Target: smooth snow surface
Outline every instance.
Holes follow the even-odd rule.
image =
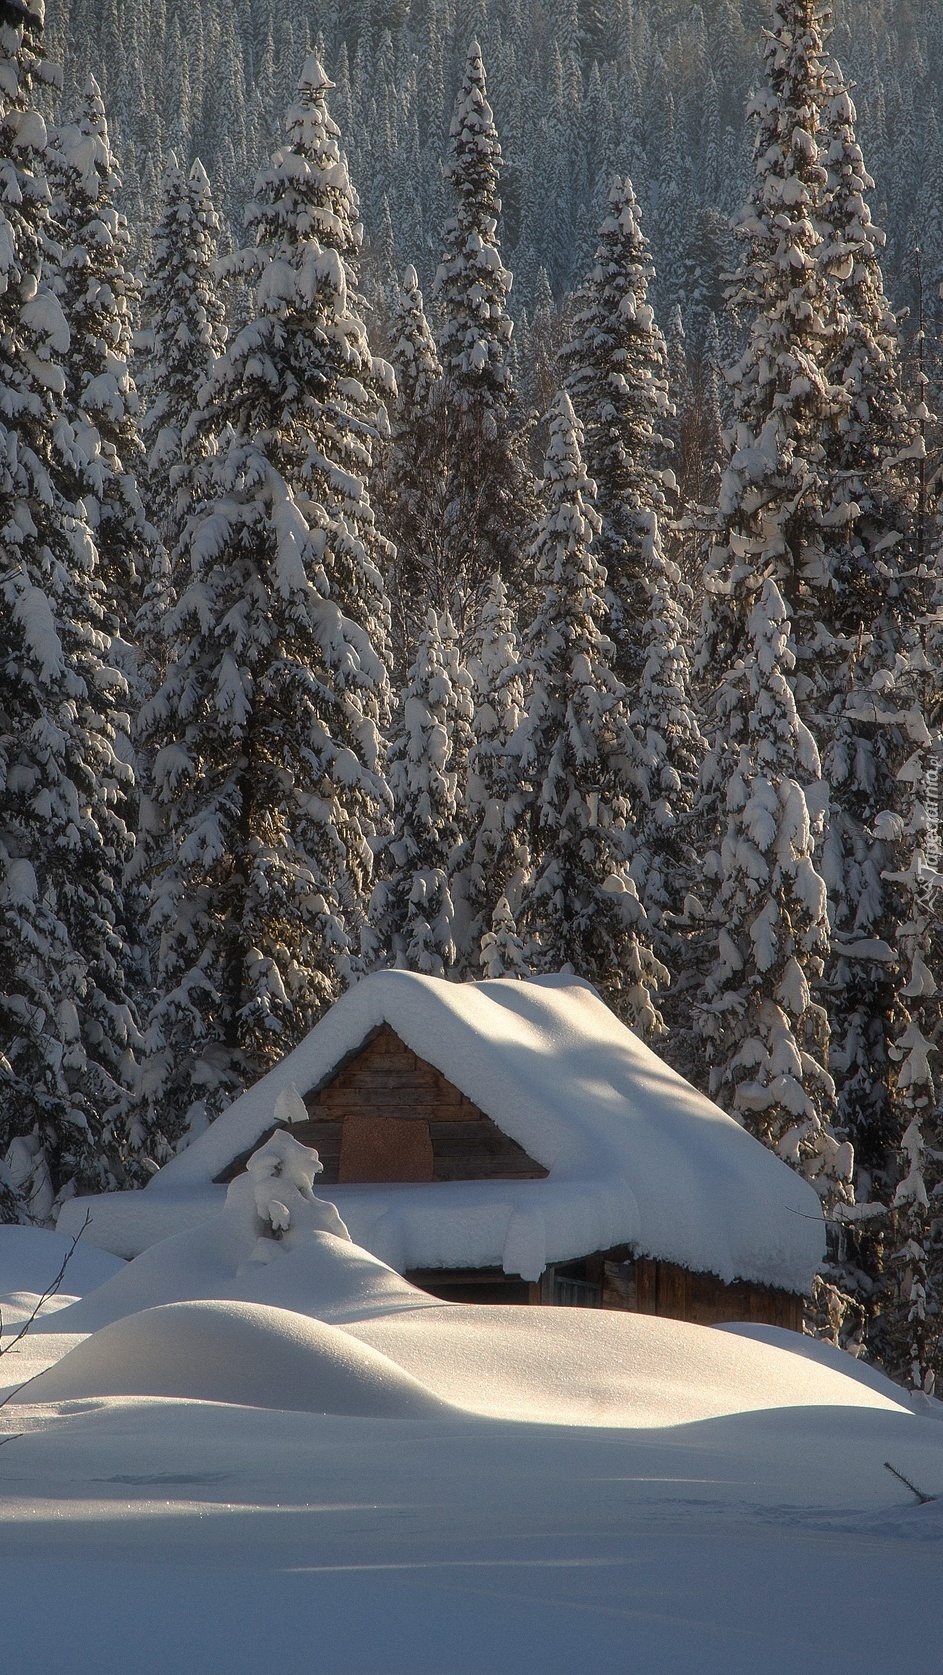
[[[799,1292],[808,1290],[824,1245],[820,1201],[809,1185],[659,1059],[619,1022],[590,986],[573,976],[457,984],[403,971],[387,971],[365,977],[336,1003],[301,1045],[156,1175],[143,1194],[119,1194],[69,1203],[60,1218],[59,1229],[68,1233],[91,1205],[91,1238],[123,1253],[144,1249],[154,1236],[153,1206],[160,1234],[180,1229],[224,1200],[212,1180],[271,1125],[279,1095],[293,1087],[303,1094],[318,1086],[376,1027],[387,1022],[411,1049],[432,1063],[550,1172],[547,1180],[331,1187],[330,1196],[355,1241],[398,1270],[446,1266],[497,1266],[535,1280],[546,1264],[625,1243],[651,1255],[730,1280],[742,1278]]]
[[[433,1313],[353,1323],[347,1329],[412,1372],[443,1397],[483,1414],[564,1424],[645,1427],[668,1426],[751,1411],[837,1405],[897,1409],[900,1403],[843,1375],[778,1348],[720,1337],[711,1327],[605,1311],[515,1307],[490,1309],[453,1305]]]
[[[923,1506],[883,1466],[888,1459],[929,1494],[943,1492],[943,1426],[915,1415],[847,1358],[782,1332],[762,1343],[750,1327],[723,1331],[604,1311],[454,1306],[427,1299],[346,1238],[319,1228],[327,1210],[300,1186],[279,1239],[258,1208],[259,1177],[244,1176],[215,1223],[151,1249],[85,1298],[34,1326],[0,1379],[51,1369],[0,1409],[0,1546],[4,1663],[21,1675],[252,1675],[269,1668],[297,1675],[609,1675],[635,1668],[649,1675],[932,1675],[939,1665],[939,1563],[943,1500]],[[160,1292],[180,1293],[188,1277],[192,1301],[160,1305]],[[221,1280],[231,1285],[230,1301],[212,1300]],[[0,1242],[0,1295],[10,1277]]]

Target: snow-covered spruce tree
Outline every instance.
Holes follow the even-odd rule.
[[[379,941],[395,966],[440,977],[454,975],[456,956],[456,916],[452,885],[456,856],[461,840],[461,798],[471,708],[470,681],[458,662],[455,631],[450,619],[430,608],[403,694],[388,753],[388,777],[394,805],[393,830],[380,863],[388,874],[375,889],[370,915]]]
[[[666,501],[658,461],[666,447],[665,430],[671,415],[666,347],[647,297],[653,269],[631,181],[617,179],[610,190],[608,212],[600,230],[594,266],[576,298],[572,337],[563,352],[567,389],[584,428],[587,467],[597,485],[596,502],[601,527],[593,549],[606,572],[606,597],[610,610],[609,630],[616,645],[615,673],[635,689],[646,658],[642,632],[651,608],[650,557],[651,513],[662,514]]]
[[[922,439],[903,395],[896,321],[885,295],[880,256],[885,236],[872,224],[866,195],[872,187],[856,138],[854,107],[836,64],[828,67],[819,148],[827,179],[817,225],[822,240],[819,258],[833,295],[836,335],[827,373],[846,400],[838,421],[824,430],[824,564],[829,584],[822,598],[808,712],[810,723],[823,742],[823,771],[831,792],[821,866],[828,887],[834,951],[826,973],[841,1124],[854,1139],[858,1164],[885,1199],[887,1174],[898,1140],[888,1044],[898,1030],[894,1020],[898,926],[914,916],[913,891],[885,877],[897,864],[889,834],[914,788],[899,776],[924,727],[905,689],[912,685],[911,627],[922,606],[914,514]],[[903,982],[908,983],[910,960],[904,958]]]
[[[464,616],[496,569],[514,584],[531,506],[531,489],[521,441],[513,432],[509,352],[512,324],[506,305],[512,278],[502,263],[497,236],[501,150],[487,93],[480,47],[472,42],[451,126],[448,174],[456,209],[445,225],[442,258],[435,277],[434,292],[440,321],[438,344],[444,377],[441,514],[436,532],[439,560],[452,601]]]
[[[751,197],[737,230],[748,248],[726,294],[730,312],[746,326],[747,340],[741,357],[726,375],[733,391],[732,423],[725,432],[726,454],[705,574],[701,637],[694,668],[704,681],[711,749],[703,768],[700,813],[704,845],[719,849],[727,818],[725,799],[739,748],[729,729],[730,688],[724,677],[743,660],[749,614],[759,577],[771,576],[788,602],[792,648],[799,664],[788,677],[806,726],[811,720],[804,707],[813,677],[827,572],[824,556],[823,515],[827,491],[823,476],[823,432],[838,421],[845,397],[830,384],[827,368],[836,348],[835,306],[816,228],[827,178],[818,158],[819,115],[827,83],[817,0],[777,0],[765,50],[766,84],[753,101],[755,177]]]
[[[316,57],[305,64],[284,143],[259,177],[247,220],[256,243],[229,260],[233,271],[256,278],[252,315],[216,362],[201,396],[200,429],[223,440],[200,469],[203,499],[194,512],[174,580],[178,602],[167,621],[169,662],[165,681],[141,718],[151,758],[151,795],[158,825],[152,869],[159,997],[149,1024],[146,1099],[177,1133],[194,1106],[210,1113],[299,1039],[361,965],[374,844],[385,823],[387,802],[380,737],[388,712],[388,621],[380,569],[385,556],[364,485],[382,416],[380,382],[390,371],[373,357],[355,305],[355,263],[361,237],[355,197],[325,100],[330,83]]]
[[[390,410],[390,435],[378,477],[377,492],[384,528],[396,551],[389,572],[395,659],[404,668],[431,599],[442,599],[448,587],[438,565],[440,557],[434,535],[437,504],[441,493],[439,459],[443,413],[441,370],[435,343],[425,315],[423,298],[414,266],[404,270],[393,315],[391,359],[396,378],[396,396]]]
[[[140,289],[130,266],[130,228],[114,203],[121,184],[99,87],[93,76],[87,76],[74,116],[55,129],[49,167],[53,217],[60,246],[53,281],[70,330],[63,408],[76,442],[72,454],[76,467],[68,492],[80,497],[95,539],[103,588],[101,598],[112,639],[112,657],[129,682],[133,709],[138,709],[148,682],[152,645],[144,649],[139,632],[142,600],[156,602],[167,593],[167,558],[154,526],[147,519],[138,481],[145,459],[140,427],[140,402],[131,372],[132,334]],[[147,910],[140,877],[129,885],[126,919],[116,930],[126,941],[128,970],[135,959],[140,993],[146,987],[146,957],[139,932]],[[124,820],[133,831],[140,820],[136,790],[131,782],[121,810]],[[122,731],[116,746],[133,771],[136,767],[133,741]]]
[[[797,667],[790,678],[801,717],[822,745],[823,777],[831,790],[817,863],[827,887],[834,942],[822,989],[834,1030],[830,1068],[839,1084],[838,1131],[855,1145],[860,1199],[847,1249],[841,1252],[841,1284],[873,1298],[881,1264],[880,1246],[867,1231],[874,1204],[889,1204],[899,1172],[897,1151],[903,1118],[895,1095],[891,1048],[905,1021],[909,960],[904,959],[904,993],[895,997],[895,950],[912,911],[895,846],[912,822],[905,766],[923,725],[906,694],[913,670],[906,623],[921,613],[912,514],[919,438],[902,397],[894,321],[885,298],[879,260],[882,237],[872,224],[865,197],[870,185],[854,132],[854,110],[837,68],[824,55],[825,9],[813,0],[780,0],[766,46],[767,88],[757,102],[756,177],[752,201],[741,226],[750,250],[729,297],[751,327],[748,348],[732,375],[736,422],[730,459],[721,487],[720,532],[708,570],[704,673],[737,656],[744,629],[736,595],[756,564],[774,575],[789,605]],[[722,764],[724,751],[719,732],[711,762]]]
[[[225,343],[224,305],[215,268],[220,227],[206,173],[198,159],[187,174],[174,157],[161,182],[160,212],[150,241],[149,264],[142,299],[142,327],[135,340],[144,408],[142,434],[146,457],[141,481],[146,510],[160,537],[163,564],[153,568],[134,621],[145,694],[151,698],[163,679],[169,648],[166,623],[174,602],[174,585],[186,584],[190,574],[187,528],[194,507],[200,463],[217,442],[206,425],[198,426],[199,395]],[[158,817],[152,798],[146,796],[140,813],[138,839],[129,882],[148,896],[150,868],[153,863],[151,826]]]
[[[833,1135],[834,1087],[827,1070],[828,1026],[824,1008],[812,997],[829,945],[825,886],[813,861],[813,824],[808,798],[816,802],[820,767],[816,743],[798,715],[791,683],[794,664],[786,605],[774,580],[756,578],[751,589],[744,583],[738,596],[744,615],[743,654],[728,673],[723,705],[729,731],[726,825],[719,857],[719,883],[711,914],[717,936],[717,958],[707,986],[708,1014],[705,1026],[715,1046],[713,1092],[759,1139],[808,1176],[829,1204],[848,1196],[853,1150]]]
[[[581,453],[581,429],[568,396],[561,392],[553,411],[544,473],[545,506],[536,528],[532,552],[539,592],[538,612],[524,640],[524,666],[529,680],[524,714],[511,744],[520,772],[518,832],[531,857],[531,870],[522,887],[517,919],[534,971],[571,970],[593,982],[625,1020],[647,1036],[660,1029],[651,991],[667,982],[668,973],[651,951],[649,926],[629,871],[627,834],[641,754],[629,724],[626,691],[612,669],[613,644],[605,635],[604,573],[590,546],[599,523]]]
[[[160,212],[151,240],[149,265],[142,298],[142,329],[137,340],[142,367],[138,378],[145,404],[143,435],[148,457],[143,479],[147,510],[169,553],[176,552],[192,505],[192,474],[201,453],[190,423],[198,407],[198,394],[225,342],[224,307],[215,270],[220,228],[205,170],[197,160],[188,175],[174,158],[162,181]]]
[[[519,784],[518,765],[508,746],[520,723],[524,697],[524,683],[515,617],[504,582],[496,574],[483,604],[476,627],[469,664],[474,703],[471,727],[465,818],[466,826],[463,891],[470,915],[467,951],[469,970],[473,973],[499,901],[509,892],[515,903],[523,859],[515,829],[515,809]]]
[[[668,509],[660,465],[673,412],[669,399],[667,349],[647,299],[653,271],[630,181],[616,180],[610,192],[608,214],[600,230],[594,267],[577,298],[573,335],[564,352],[568,388],[585,427],[587,467],[597,484],[596,505],[601,525],[592,550],[605,567],[609,626],[616,648],[614,670],[636,697],[633,724],[645,747],[645,769],[640,779],[632,873],[644,905],[656,928],[658,955],[675,967],[676,935],[668,930],[666,914],[680,909],[691,880],[693,857],[685,823],[694,798],[703,744],[691,701],[686,608],[691,598],[678,570],[664,551],[662,528]],[[683,330],[677,310],[676,347],[683,360]]]
[[[943,665],[943,573],[939,549],[927,563],[931,610],[911,632],[908,655],[898,660],[899,675],[893,696],[897,705],[911,704],[903,716],[916,747],[897,777],[903,792],[894,811],[879,818],[878,836],[888,825],[898,870],[885,873],[885,884],[898,889],[910,912],[898,927],[896,951],[900,968],[890,1042],[892,1113],[896,1145],[889,1146],[868,1203],[855,1209],[860,1216],[882,1203],[888,1210],[877,1222],[854,1227],[856,1253],[870,1280],[868,1348],[871,1356],[901,1382],[931,1393],[943,1372],[943,1106],[939,1060],[943,1028],[943,921],[940,910],[943,875],[940,822],[943,764],[939,724]]]
[[[721,356],[718,325],[715,314],[709,314],[703,351],[691,366],[687,406],[681,417],[678,447],[671,460],[678,482],[678,500],[688,515],[680,541],[684,573],[699,584],[703,558],[703,542],[699,531],[705,510],[716,505],[721,467],[724,458]]]
[[[519,377],[520,397],[533,415],[546,413],[555,398],[559,384],[558,354],[562,326],[561,311],[555,301],[546,270],[542,265],[537,274],[531,315],[519,346],[521,365]]]
[[[880,1293],[878,1319],[870,1334],[872,1351],[893,1377],[931,1394],[943,1371],[943,1137],[938,1078],[933,1075],[932,1062],[938,1052],[940,1006],[937,982],[923,955],[931,953],[936,969],[940,969],[941,937],[930,932],[928,919],[938,916],[938,901],[931,900],[913,922],[909,981],[900,994],[911,1010],[905,1026],[890,1052],[896,1063],[896,1107],[902,1132],[895,1161],[897,1181],[891,1200],[891,1212],[885,1247],[886,1261]]]
[[[125,685],[111,664],[95,545],[81,506],[66,495],[84,458],[62,410],[69,332],[61,305],[46,275],[60,257],[48,211],[46,127],[31,99],[33,84],[54,82],[55,72],[43,62],[39,31],[42,7],[0,3],[0,243],[3,283],[0,305],[0,645],[0,1160],[6,1152],[20,1195],[0,1186],[0,1220],[48,1212],[51,1194],[125,1184],[136,1175],[135,1145],[126,1128],[124,1078],[136,1033],[117,928],[122,918],[120,880],[130,836],[118,812],[130,775],[114,749]]]
[[[667,370],[672,411],[665,426],[667,436],[671,443],[671,456],[673,465],[677,459],[680,448],[682,422],[690,399],[691,365],[691,352],[687,341],[681,305],[676,303],[669,313],[665,335]]]
[[[444,228],[444,248],[434,287],[441,320],[438,346],[453,398],[462,409],[479,408],[494,415],[495,428],[509,401],[506,361],[512,326],[506,305],[512,278],[501,262],[496,233],[501,206],[498,194],[502,158],[501,149],[487,93],[485,73],[478,42],[472,42],[450,129],[450,158],[446,172],[456,197],[456,209]]]
[[[130,371],[132,334],[139,289],[130,267],[130,236],[126,220],[114,205],[120,182],[99,87],[89,75],[73,119],[58,126],[50,159],[52,210],[61,247],[56,284],[70,334],[63,408],[74,429],[81,466],[74,488],[81,495],[96,539],[110,627],[131,645],[134,615],[155,563],[156,533],[146,519],[137,480],[144,458],[139,422],[139,399]]]

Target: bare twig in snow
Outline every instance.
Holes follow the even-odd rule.
[[[917,1498],[919,1504],[929,1504],[940,1499],[940,1495],[927,1495],[915,1486],[907,1477],[888,1462],[884,1462],[884,1467],[903,1483]]]
[[[90,1220],[90,1212],[86,1212],[83,1222],[73,1238],[56,1275],[40,1296],[31,1312],[7,1344],[2,1342],[2,1311],[0,1311],[0,1358],[13,1352],[28,1332],[49,1300],[58,1293],[77,1245]],[[9,1390],[0,1400],[0,1409],[39,1375],[35,1374]]]

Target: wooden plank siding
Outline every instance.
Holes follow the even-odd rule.
[[[580,1260],[548,1267],[538,1282],[529,1284],[498,1269],[448,1269],[408,1271],[406,1276],[411,1282],[442,1300],[481,1303],[524,1303],[573,1307],[586,1307],[649,1314],[708,1326],[735,1321],[764,1323],[802,1332],[803,1299],[797,1295],[744,1281],[726,1284],[714,1275],[692,1272],[671,1263],[633,1257],[627,1246],[597,1253]]]
[[[801,1332],[804,1300],[797,1294],[747,1281],[726,1283],[713,1274],[688,1270],[676,1264],[635,1255],[627,1246],[591,1254],[577,1262],[557,1265],[553,1271],[557,1301],[653,1315],[707,1325],[738,1321],[770,1324]],[[566,1288],[575,1287],[572,1299],[566,1299]],[[595,1291],[595,1302],[590,1301],[588,1291]]]
[[[751,1282],[739,1281],[727,1284],[711,1274],[693,1272],[673,1264],[640,1258],[635,1263],[637,1312],[709,1325],[732,1321],[764,1323],[802,1332],[803,1300],[799,1295]]]

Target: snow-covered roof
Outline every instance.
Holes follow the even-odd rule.
[[[399,970],[366,976],[339,1000],[299,1046],[155,1176],[143,1194],[108,1195],[94,1201],[94,1242],[106,1244],[109,1220],[139,1216],[158,1237],[220,1207],[225,1191],[211,1182],[268,1128],[281,1090],[315,1088],[377,1028],[385,1023],[549,1171],[547,1179],[334,1186],[322,1190],[337,1206],[355,1241],[397,1269],[496,1266],[535,1280],[546,1265],[626,1243],[642,1254],[716,1275],[800,1291],[808,1290],[823,1250],[824,1230],[819,1200],[810,1186],[667,1065],[612,1014],[589,984],[571,976],[458,984]],[[60,1227],[81,1218],[84,1200],[73,1200]],[[112,1246],[130,1254],[127,1235]]]

